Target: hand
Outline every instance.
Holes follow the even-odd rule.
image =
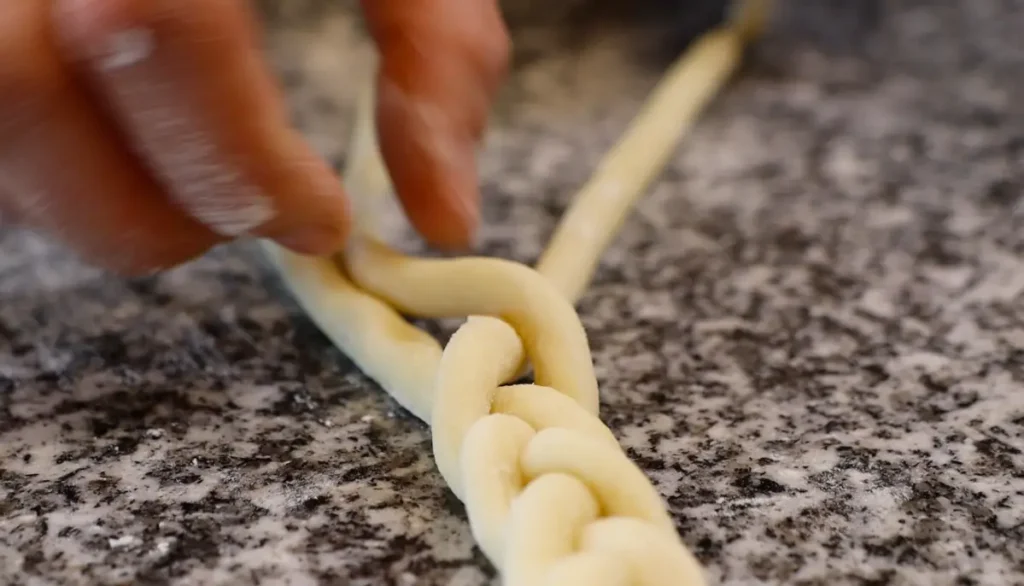
[[[290,125],[282,96],[261,56],[255,18],[245,0],[3,0],[0,4],[0,214],[59,237],[88,260],[126,274],[145,273],[185,262],[215,245],[247,234],[272,239],[299,252],[325,255],[340,249],[350,228],[346,197],[334,173]],[[381,150],[411,223],[436,247],[456,248],[468,245],[477,222],[478,196],[474,155],[494,94],[505,73],[509,42],[495,0],[365,0],[367,18],[382,55],[378,110]]]

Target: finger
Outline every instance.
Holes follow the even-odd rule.
[[[254,20],[244,0],[58,0],[60,26],[67,46],[99,93],[111,101],[114,115],[176,203],[225,238],[251,234],[275,239],[301,253],[326,254],[341,248],[348,228],[348,209],[341,184],[328,166],[291,127],[284,103],[259,51]]]
[[[200,254],[218,241],[217,236],[172,206],[127,153],[61,63],[53,40],[49,6],[40,2],[0,2],[0,192],[4,197],[4,206],[28,225],[53,233],[93,263],[128,274],[143,273],[177,264]]]
[[[371,31],[383,54],[378,84],[377,123],[381,153],[389,169],[397,193],[412,223],[431,244],[445,248],[464,248],[470,244],[479,220],[479,194],[475,152],[487,121],[491,103],[507,69],[509,46],[508,38],[496,0],[362,0]]]
[[[3,181],[0,177],[0,229],[21,223],[21,218],[17,215],[12,203],[13,197],[2,188]]]

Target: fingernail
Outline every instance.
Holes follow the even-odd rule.
[[[340,248],[341,242],[340,232],[331,228],[320,226],[311,226],[274,239],[285,247],[302,254],[322,256],[334,253]]]
[[[479,211],[476,198],[474,193],[467,189],[455,193],[452,198],[454,211],[458,214],[467,228],[471,231],[475,230],[479,220]]]
[[[463,163],[457,172],[465,178],[462,182],[456,180],[454,190],[451,194],[452,209],[459,217],[466,233],[466,245],[471,246],[475,243],[477,230],[480,222],[480,215],[478,189],[475,170],[475,154],[471,145],[463,147],[462,159]]]
[[[465,247],[470,248],[474,248],[479,242],[479,227],[480,223],[478,207],[472,206],[472,216],[466,216],[465,225]]]

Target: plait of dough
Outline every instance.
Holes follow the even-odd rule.
[[[745,46],[762,28],[769,12],[766,0],[745,0],[726,24],[702,36],[667,72],[627,130],[574,199],[535,269],[495,258],[423,259],[404,255],[383,244],[376,210],[392,190],[371,128],[373,95],[369,85],[360,98],[345,182],[354,202],[357,231],[345,253],[334,259],[304,257],[266,241],[263,248],[290,291],[315,324],[371,378],[432,428],[433,450],[439,470],[456,496],[465,503],[474,537],[508,586],[703,586],[701,567],[680,539],[658,491],[618,445],[612,432],[598,420],[598,389],[586,334],[573,306],[632,205],[665,165],[679,139],[735,71]],[[424,318],[468,317],[443,350],[433,338],[403,319],[402,314]],[[528,362],[535,371],[535,384],[506,386]]]

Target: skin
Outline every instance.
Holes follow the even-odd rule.
[[[325,255],[341,249],[350,229],[348,200],[335,173],[291,126],[281,91],[261,55],[259,31],[252,8],[246,0],[5,0],[0,3],[0,217],[52,234],[92,263],[123,274],[145,274],[182,263],[240,235],[269,238],[302,254]],[[479,196],[474,156],[496,91],[506,72],[509,42],[496,0],[362,0],[365,16],[382,58],[378,84],[377,126],[382,153],[409,219],[431,245],[452,251],[469,246],[477,224]]]

